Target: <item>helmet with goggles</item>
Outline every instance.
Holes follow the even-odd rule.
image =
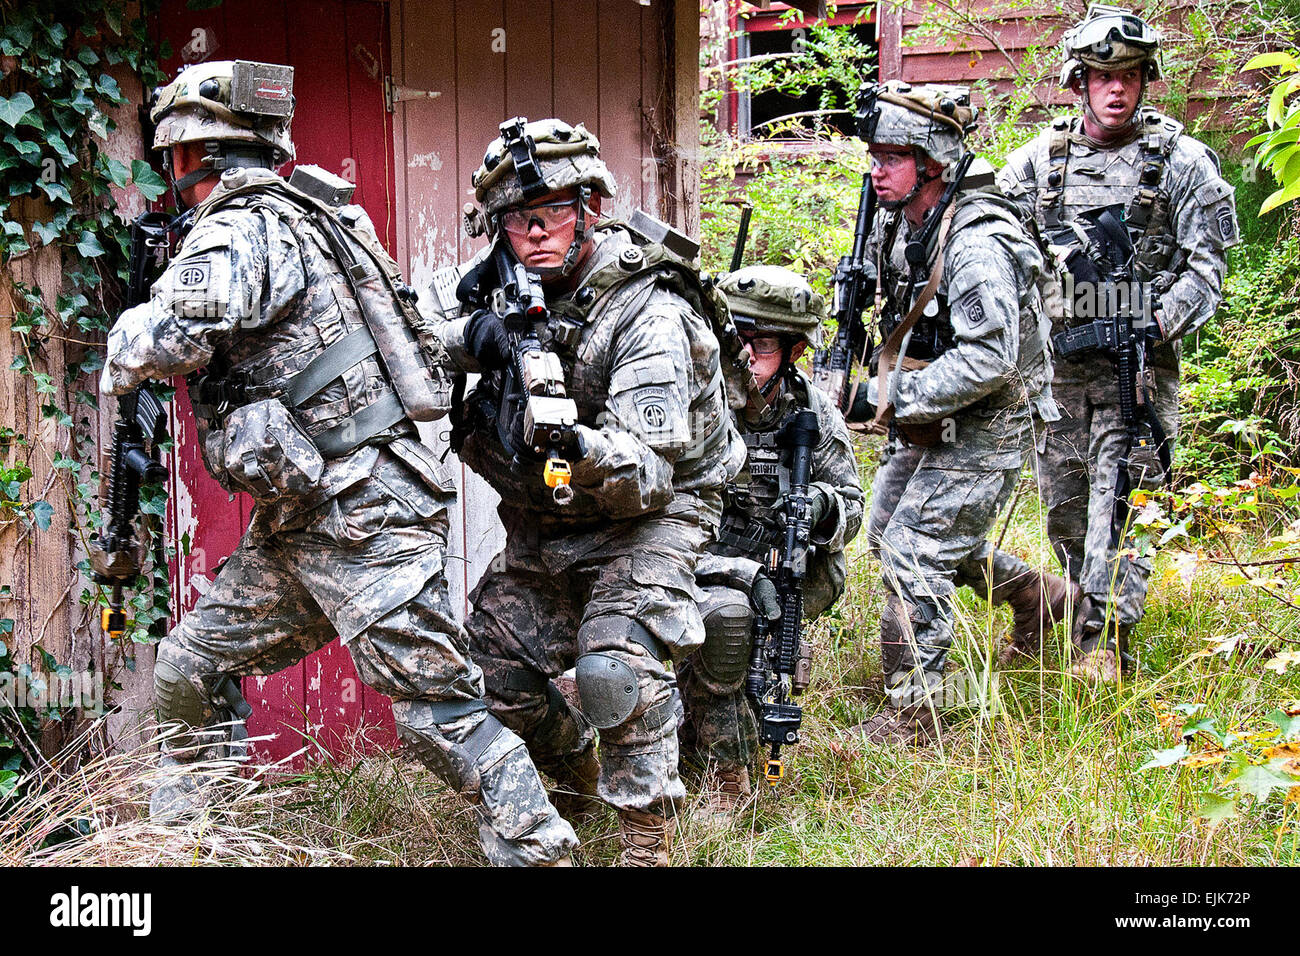
[[[924,161],[927,157],[946,167],[956,166],[966,151],[965,138],[974,129],[978,111],[971,103],[970,91],[965,87],[950,85],[911,85],[902,81],[892,80],[882,84],[868,83],[859,91],[856,124],[858,136],[870,144],[908,148],[913,153],[917,174],[916,183],[906,197],[900,200],[881,203],[892,208],[907,205],[934,176],[927,173]]]
[[[488,147],[483,162],[470,178],[480,209],[467,211],[467,228],[472,236],[501,229],[517,235],[525,235],[536,220],[547,230],[574,223],[574,238],[562,265],[546,272],[566,274],[572,270],[587,233],[588,204],[593,190],[607,198],[615,196],[615,180],[599,154],[599,140],[581,124],[574,126],[554,118],[531,122],[518,116],[500,125],[500,134]],[[554,194],[572,188],[576,196],[567,200],[554,200]]]
[[[1062,40],[1063,64],[1059,78],[1062,88],[1068,88],[1072,80],[1081,80],[1087,68],[1117,72],[1135,68],[1142,70],[1144,80],[1159,80],[1162,75],[1160,56],[1161,37],[1158,31],[1127,8],[1098,4],[1091,5],[1084,20],[1065,33]]]

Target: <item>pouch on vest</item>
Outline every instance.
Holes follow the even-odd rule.
[[[278,399],[267,399],[234,409],[225,419],[220,446],[221,470],[230,483],[227,487],[247,492],[260,502],[303,495],[315,488],[323,473],[325,462],[317,447],[286,407]]]

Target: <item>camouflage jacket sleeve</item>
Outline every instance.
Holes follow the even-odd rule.
[[[1037,162],[1042,151],[1039,146],[1040,136],[1023,145],[1009,155],[1004,166],[997,174],[996,181],[999,191],[1018,206],[1022,220],[1035,218],[1037,201]]]
[[[812,541],[825,552],[842,552],[858,533],[862,521],[864,495],[850,438],[842,416],[822,391],[810,385],[808,389],[809,397],[820,422],[820,438],[812,462],[812,487],[825,494],[831,506],[820,525],[814,529]]]
[[[1170,185],[1172,230],[1175,243],[1172,285],[1161,296],[1157,317],[1163,341],[1171,341],[1195,332],[1214,314],[1220,301],[1226,268],[1226,249],[1238,243],[1239,239],[1233,189],[1220,175],[1217,161],[1212,153],[1201,144],[1185,136],[1180,139],[1165,174],[1174,180]]]
[[[693,352],[689,330],[705,324],[681,298],[658,289],[640,314],[619,319],[624,326],[614,338],[609,367],[609,390],[599,427],[577,426],[588,454],[573,466],[573,482],[596,498],[611,516],[630,516],[665,507],[673,497],[674,464],[693,440],[690,410],[693,399],[711,385],[718,361],[716,344],[712,351],[712,369],[702,368]]]
[[[696,566],[696,580],[701,584],[722,585],[739,589],[747,593],[752,589],[755,577],[762,568],[760,562],[745,557],[717,555],[708,551],[700,556]]]
[[[1010,250],[997,238],[984,234],[979,223],[966,229],[954,230],[945,253],[945,274],[954,345],[925,368],[901,373],[895,398],[895,418],[902,423],[926,423],[950,416],[998,390],[1018,369],[1021,288],[1024,280]]]
[[[221,338],[241,327],[261,327],[285,311],[306,289],[306,276],[297,240],[286,224],[269,210],[223,209],[202,219],[184,239],[179,252],[152,288],[150,300],[123,312],[110,333],[101,391],[120,395],[145,380],[184,375],[209,363]]]

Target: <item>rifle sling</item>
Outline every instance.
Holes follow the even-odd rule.
[[[944,213],[938,236],[935,261],[929,280],[902,321],[891,333],[883,345],[878,363],[877,382],[877,412],[867,431],[878,434],[885,434],[894,414],[893,402],[888,401],[888,378],[891,366],[896,363],[904,341],[922,315],[925,308],[933,298],[941,282],[944,269],[944,254],[948,233],[955,210],[955,204],[950,204]]]

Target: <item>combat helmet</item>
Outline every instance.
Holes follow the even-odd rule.
[[[955,164],[963,155],[965,138],[974,128],[978,112],[972,105],[968,87],[948,85],[911,85],[902,81],[892,80],[882,84],[869,83],[858,93],[857,134],[867,142],[910,147],[921,150],[938,163],[947,166]]]
[[[292,67],[246,61],[215,61],[197,64],[182,70],[172,82],[158,89],[151,105],[150,118],[155,126],[153,149],[166,149],[178,143],[215,140],[247,142],[269,148],[275,152],[274,163],[279,165],[294,158],[294,147],[290,138],[290,128],[294,106]]]
[[[483,162],[470,178],[480,209],[466,208],[466,224],[469,235],[497,234],[501,212],[550,193],[577,186],[580,200],[574,238],[563,264],[552,272],[567,274],[575,263],[587,231],[587,206],[593,190],[610,199],[617,189],[612,175],[600,156],[598,139],[580,123],[575,126],[554,118],[529,122],[525,117],[516,117],[499,125],[500,134],[487,148]]]
[[[819,346],[819,330],[826,313],[824,297],[815,291],[804,277],[788,269],[770,265],[751,265],[723,276],[716,287],[723,294],[737,327],[743,330],[793,336],[813,347]]]
[[[1081,79],[1088,67],[1113,71],[1142,68],[1144,81],[1159,80],[1162,76],[1160,56],[1161,37],[1159,32],[1127,8],[1098,4],[1089,6],[1086,18],[1064,34],[1062,41],[1063,63],[1059,79],[1061,87],[1068,88],[1072,79]]]
[[[294,107],[293,67],[241,60],[204,62],[183,69],[173,81],[155,91],[149,114],[154,127],[153,149],[167,150],[180,143],[197,142],[208,144],[203,166],[174,184],[177,193],[220,170],[238,166],[265,165],[268,157],[273,168],[293,159],[296,153],[289,134]]]

